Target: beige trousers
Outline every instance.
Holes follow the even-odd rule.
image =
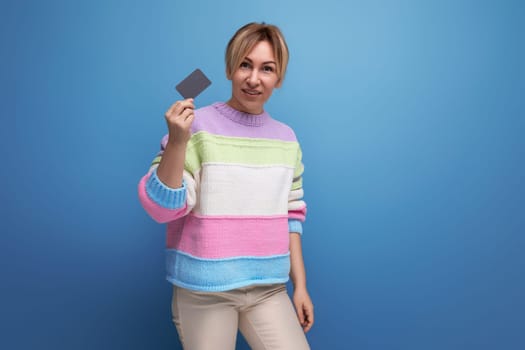
[[[172,302],[172,315],[182,344],[185,350],[235,350],[237,331],[239,329],[252,349],[257,350],[281,349],[286,350],[305,350],[310,349],[303,331],[300,325],[284,284],[264,285],[247,287],[224,292],[197,292],[174,286]]]

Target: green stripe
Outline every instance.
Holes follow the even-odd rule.
[[[296,164],[294,174],[294,178],[300,177],[303,174],[304,170],[304,166],[302,162],[298,162],[300,163]]]
[[[220,136],[201,131],[192,135],[187,147],[185,169],[193,173],[200,168],[201,164],[218,162],[222,163],[256,165],[260,166],[279,165],[295,168],[300,150],[297,142],[266,139],[261,139]]]
[[[293,182],[292,185],[291,190],[296,190],[302,188],[303,182],[302,177],[300,177],[297,181]]]
[[[151,165],[152,166],[160,163],[162,157],[160,156],[158,156],[154,158]]]
[[[294,174],[294,179],[292,185],[292,190],[296,190],[302,188],[303,183],[302,176],[302,175],[304,171],[304,166],[302,162],[302,152],[300,148],[299,147],[298,154],[298,155],[296,159],[296,162]]]

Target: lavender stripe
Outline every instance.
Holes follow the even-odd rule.
[[[260,115],[252,115],[240,112],[223,103],[215,103],[215,104],[199,109],[195,111],[195,119],[192,126],[192,132],[205,131],[213,134],[234,137],[265,138],[286,141],[297,141],[296,137],[292,129],[288,126],[272,118],[265,112]]]

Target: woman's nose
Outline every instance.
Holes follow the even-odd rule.
[[[258,72],[256,69],[253,69],[250,73],[250,74],[247,81],[251,86],[255,86],[258,85],[259,81]]]

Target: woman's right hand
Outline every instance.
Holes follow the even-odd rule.
[[[194,119],[194,111],[195,107],[193,101],[191,98],[175,102],[166,112],[165,115],[169,133],[168,143],[175,144],[186,144],[191,136],[191,126]]]

